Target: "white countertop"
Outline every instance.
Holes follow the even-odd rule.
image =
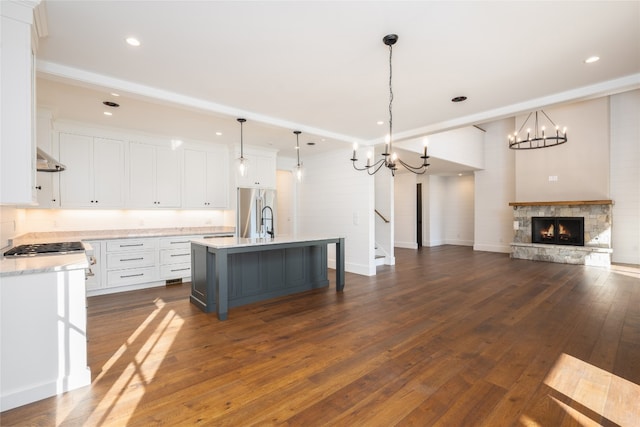
[[[234,233],[234,227],[210,226],[208,227],[186,227],[143,229],[98,230],[78,231],[50,232],[38,232],[28,233],[13,239],[13,247],[22,244],[76,241],[99,240],[130,238],[157,237],[166,237],[182,235],[212,235]],[[63,255],[46,255],[23,257],[5,257],[1,255],[8,247],[0,251],[0,277],[71,270],[88,268],[88,262],[85,252]]]
[[[304,235],[302,236],[284,236],[272,238],[252,238],[230,237],[203,239],[192,239],[190,242],[217,249],[222,249],[257,246],[291,243],[309,242],[340,238],[335,236],[312,236]]]
[[[88,268],[89,264],[85,252],[78,252],[78,253],[59,255],[47,255],[19,257],[0,257],[0,277],[53,272],[75,270]]]

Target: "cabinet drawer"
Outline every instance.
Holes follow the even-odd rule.
[[[168,265],[164,265],[160,267],[160,275],[162,280],[180,278],[190,278],[191,274],[191,264],[189,261],[188,263],[184,263]]]
[[[172,264],[190,262],[190,256],[191,254],[190,247],[180,249],[162,249],[160,252],[160,265],[168,264]]]
[[[154,266],[156,262],[155,251],[146,251],[142,252],[109,253],[107,253],[107,269],[109,270],[140,267],[150,267]]]
[[[159,244],[161,249],[182,249],[184,248],[189,249],[191,240],[196,238],[200,238],[202,236],[174,236],[176,237],[164,238],[159,239]]]
[[[142,250],[155,250],[157,246],[157,239],[124,239],[122,240],[113,240],[107,241],[106,246],[106,251],[110,252],[141,251]]]
[[[108,287],[129,285],[156,281],[156,267],[150,267],[148,268],[137,268],[124,270],[108,271],[107,274],[107,285]]]

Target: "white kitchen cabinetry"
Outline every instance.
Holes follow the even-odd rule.
[[[105,288],[109,288],[153,282],[158,280],[157,257],[157,238],[144,238],[142,239],[128,239],[110,240],[106,241],[106,279]]]
[[[91,384],[91,374],[87,362],[85,270],[81,269],[63,270],[3,277],[0,289],[0,335],[2,339],[0,350],[1,367],[0,396],[0,411],[4,411]]]
[[[177,236],[173,237],[159,238],[159,246],[160,278],[163,280],[173,280],[177,279],[190,280],[191,274],[191,249],[190,240],[201,237],[202,236]]]
[[[249,150],[245,150],[244,156],[248,159],[249,163],[245,176],[241,176],[236,169],[237,183],[237,187],[263,188],[272,189],[276,189],[276,153],[261,152]]]
[[[142,208],[179,208],[181,203],[181,189],[182,163],[181,152],[165,147],[141,143],[131,142],[129,146],[129,194],[127,207]]]
[[[31,204],[36,202],[37,198],[35,187],[35,163],[34,112],[34,58],[31,45],[33,12],[37,2],[0,1],[0,38],[1,42],[0,57],[0,124],[0,197],[0,204]]]
[[[64,133],[60,133],[59,141],[60,151],[60,162],[66,165],[67,169],[60,173],[60,191],[61,207],[66,208],[92,207],[99,208],[109,208],[122,207],[124,203],[123,191],[124,175],[124,145],[123,141]]]
[[[184,176],[185,180],[184,191],[184,203],[183,207],[191,209],[196,208],[228,208],[228,153],[226,148],[212,150],[199,150],[185,149],[184,154]]]

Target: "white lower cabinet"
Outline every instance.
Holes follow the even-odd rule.
[[[140,239],[128,239],[110,240],[106,242],[106,255],[104,258],[106,265],[106,279],[105,287],[109,288],[147,283],[158,280],[157,255],[157,238],[144,238]]]
[[[197,235],[139,238],[129,238],[106,240],[95,240],[87,241],[93,248],[97,263],[91,267],[94,276],[89,276],[86,281],[86,289],[90,296],[165,285],[169,281],[180,280],[191,281],[191,240],[204,237]]]
[[[177,279],[190,280],[191,274],[191,259],[190,240],[202,236],[178,236],[174,237],[160,238],[160,275],[163,280],[172,280]]]

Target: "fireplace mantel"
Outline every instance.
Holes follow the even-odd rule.
[[[547,201],[525,202],[510,202],[509,205],[514,207],[521,206],[570,206],[593,205],[613,205],[613,200],[576,200],[574,201]]]

